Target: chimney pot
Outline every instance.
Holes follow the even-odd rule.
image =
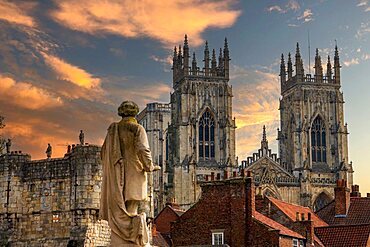
[[[209,175],[205,175],[205,180],[208,181],[209,181]]]
[[[214,172],[211,172],[211,181],[214,181],[215,177],[215,176]]]
[[[367,193],[367,197],[370,198],[370,193]]]
[[[251,171],[247,171],[247,175],[245,176],[249,177],[252,177],[252,172]]]
[[[219,180],[221,179],[221,174],[219,173],[217,173],[216,179]]]
[[[300,221],[299,212],[296,212],[296,221]]]
[[[245,169],[243,168],[242,167],[241,171],[240,175],[241,173],[241,177],[244,177],[245,175]]]
[[[305,214],[303,213],[301,213],[301,220],[304,221],[305,221]]]
[[[224,173],[224,179],[228,179],[229,177],[229,171],[225,170]]]
[[[311,221],[311,213],[309,211],[308,216],[308,221]]]
[[[237,172],[235,171],[233,171],[233,177],[237,177]]]

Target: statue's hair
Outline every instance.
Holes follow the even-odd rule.
[[[118,108],[118,115],[122,117],[129,117],[127,116],[135,117],[139,112],[139,108],[137,104],[135,102],[131,101],[124,101]]]

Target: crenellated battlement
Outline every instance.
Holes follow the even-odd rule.
[[[109,243],[110,231],[106,223],[98,220],[99,205],[102,177],[102,169],[99,146],[86,144],[69,146],[63,158],[50,158],[38,160],[31,160],[31,156],[20,151],[0,155],[0,204],[5,206],[0,207],[0,241],[17,246],[23,243],[27,243],[31,246],[36,246],[43,240],[47,246],[66,246],[71,244],[82,243],[88,240],[95,244],[105,246]],[[4,240],[3,236],[7,236]]]
[[[229,80],[229,63],[230,59],[227,39],[225,37],[224,49],[220,48],[217,61],[215,49],[213,49],[211,56],[208,46],[208,42],[205,43],[204,56],[203,62],[205,63],[203,68],[198,67],[196,57],[194,52],[192,56],[192,61],[190,65],[190,61],[189,48],[187,36],[186,34],[185,36],[183,47],[183,52],[180,46],[174,48],[173,61],[173,84],[177,83],[185,77],[196,78],[201,78],[224,79]]]

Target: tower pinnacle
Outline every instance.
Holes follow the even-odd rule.
[[[288,76],[288,80],[292,79],[293,69],[292,64],[290,51],[288,54],[288,60],[287,64],[288,68],[287,67]]]
[[[263,129],[261,144],[261,149],[263,150],[267,150],[268,148],[268,143],[266,135],[266,128],[264,124]]]
[[[285,65],[284,56],[282,53],[281,58],[280,73],[280,77],[281,83],[285,83],[286,81],[286,70]]]
[[[327,82],[330,83],[332,82],[332,67],[330,61],[330,57],[328,54],[327,69]]]
[[[337,45],[335,47],[334,64],[334,81],[336,84],[340,84],[340,68],[341,68],[339,60],[339,55]]]
[[[209,69],[210,63],[209,65],[210,60],[209,53],[208,45],[208,41],[207,40],[205,44],[204,55],[204,66],[205,76],[209,76]]]
[[[304,73],[303,62],[300,53],[299,44],[297,41],[296,53],[295,57],[296,59],[295,63],[296,71],[296,76],[297,82],[303,82]]]
[[[315,81],[318,82],[322,82],[323,80],[323,70],[321,61],[321,57],[320,57],[318,49],[316,49],[315,62],[315,67],[314,65],[315,71]]]

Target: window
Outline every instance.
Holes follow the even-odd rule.
[[[59,215],[57,214],[53,214],[52,218],[52,222],[55,223],[59,222]]]
[[[303,240],[293,239],[293,247],[303,247],[304,245]]]
[[[312,162],[326,162],[327,159],[326,154],[326,132],[324,123],[320,116],[318,116],[314,121],[311,128],[311,146],[312,158]]]
[[[212,232],[212,245],[223,245],[224,243],[224,232],[222,231],[214,231],[216,232]]]
[[[208,108],[207,109],[204,113],[200,119],[199,124],[199,157],[204,160],[212,158],[216,157],[215,156],[215,122],[213,116]]]

